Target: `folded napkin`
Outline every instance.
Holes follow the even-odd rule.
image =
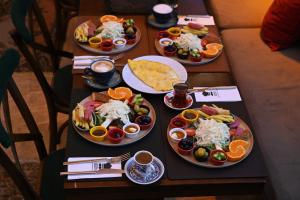
[[[74,56],[73,61],[73,69],[84,69],[89,66],[90,66],[91,63],[98,59],[103,58],[109,58],[109,56]]]
[[[235,86],[230,87],[218,88],[214,88],[208,89],[204,92],[195,92],[195,98],[197,102],[231,102],[242,101],[240,94],[237,87]]]
[[[179,15],[178,18],[178,25],[186,25],[190,22],[197,23],[204,25],[215,25],[214,19],[213,16],[207,15]]]
[[[103,178],[122,177],[122,175],[121,173],[117,173],[115,174],[92,174],[68,175],[68,180],[84,179]],[[98,165],[97,167],[93,164],[95,163],[79,163],[81,164],[76,164],[68,165],[68,172],[85,171],[94,171],[98,169]],[[68,162],[75,161],[87,160],[94,159],[99,159],[104,157],[70,157],[69,159],[68,157]],[[110,168],[115,169],[121,169],[121,162],[122,161],[118,162],[111,163],[112,167]],[[108,158],[110,157],[106,157],[104,158]]]

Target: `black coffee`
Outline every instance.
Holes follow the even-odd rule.
[[[135,158],[138,163],[143,164],[148,164],[152,161],[152,157],[149,153],[143,152],[142,152],[138,154]]]

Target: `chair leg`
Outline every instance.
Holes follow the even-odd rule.
[[[50,109],[49,110],[49,124],[50,128],[49,126],[50,136],[49,149],[49,153],[54,152],[56,150],[57,138],[57,111],[53,109],[54,110]]]
[[[57,143],[58,145],[61,141],[61,137],[64,130],[68,125],[69,120],[66,120],[60,127],[58,131],[57,138]]]
[[[60,49],[62,45],[62,33],[63,35],[62,28],[63,24],[62,21],[63,17],[62,16],[62,10],[60,4],[55,1],[54,0],[55,4],[56,14],[56,20],[55,18],[56,23],[55,38],[56,42],[55,40],[56,45],[55,43],[56,48]]]
[[[18,170],[14,164],[5,153],[0,146],[0,163],[4,168],[7,172],[18,187],[20,192],[21,192],[25,200],[36,200],[40,199],[37,194],[32,187],[28,182],[25,176]]]
[[[11,137],[12,130],[12,126],[10,112],[9,104],[8,99],[8,95],[7,91],[5,91],[3,99],[3,111],[5,123],[7,130]],[[14,142],[13,141],[11,145],[11,149],[17,168],[20,170],[22,170],[21,166],[17,152],[16,147]]]

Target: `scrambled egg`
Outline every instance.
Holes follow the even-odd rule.
[[[180,82],[179,76],[177,74],[170,66],[157,62],[150,61],[144,60],[134,61],[129,59],[128,64],[131,69],[136,76],[146,84],[156,90],[161,91],[167,91],[173,89],[173,85],[176,83]]]

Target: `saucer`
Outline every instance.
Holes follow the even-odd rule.
[[[160,179],[163,176],[164,172],[165,169],[163,164],[157,157],[153,157],[153,160],[152,165],[154,166],[154,170],[153,173],[152,173],[145,178],[140,175],[140,173],[136,172],[136,164],[133,157],[126,162],[124,169],[125,173],[128,178],[128,179],[137,184],[144,185],[146,185],[154,183]]]
[[[104,89],[110,88],[115,86],[119,84],[122,80],[120,73],[117,71],[116,71],[108,83],[104,84],[96,82],[96,80],[89,79],[85,79],[85,83],[89,86],[95,89],[101,90]]]
[[[177,25],[178,18],[176,17],[172,17],[168,22],[163,24],[157,23],[155,19],[153,14],[152,14],[148,16],[148,23],[154,27],[163,29],[166,28],[167,28]]]
[[[192,106],[193,102],[193,99],[191,95],[189,94],[187,94],[187,98],[188,104],[186,107],[180,108],[174,107],[170,101],[171,98],[173,98],[173,92],[169,92],[171,93],[167,93],[164,97],[164,103],[170,108],[176,110],[183,110],[188,108]]]

